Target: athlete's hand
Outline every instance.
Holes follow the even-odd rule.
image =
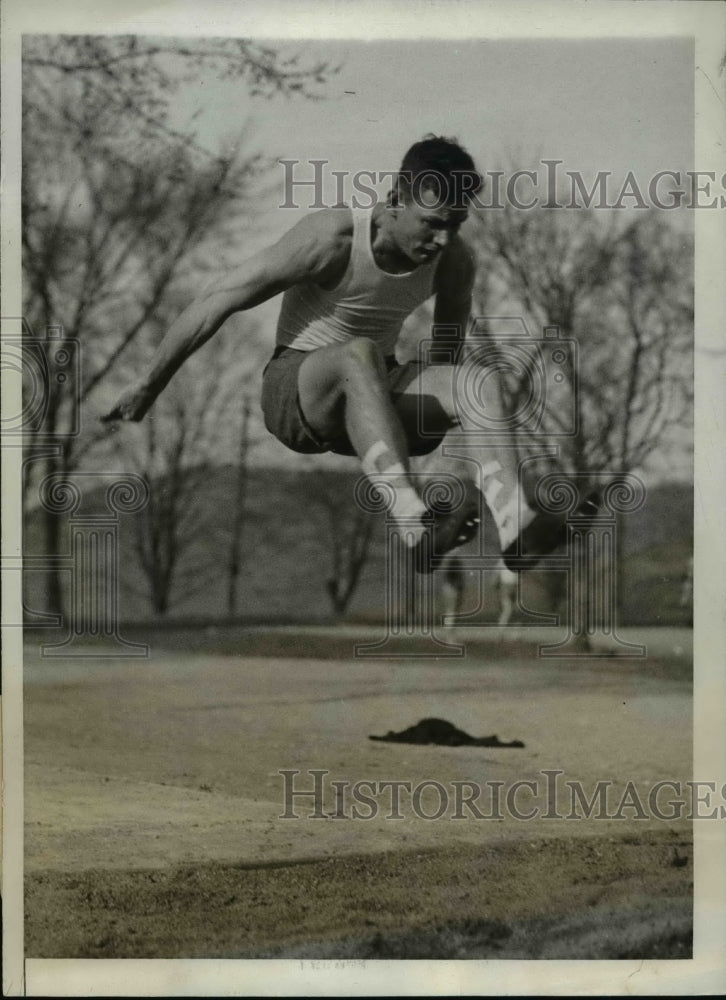
[[[134,385],[123,394],[111,410],[100,418],[102,422],[107,423],[115,421],[132,421],[137,422],[141,420],[154,402],[155,396],[142,381]]]

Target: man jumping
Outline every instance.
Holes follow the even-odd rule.
[[[496,451],[490,445],[479,463],[459,463],[464,498],[444,509],[427,506],[411,459],[431,454],[450,433],[479,429],[480,415],[461,390],[469,362],[463,349],[470,313],[475,272],[473,253],[457,232],[468,215],[469,199],[483,184],[470,155],[453,140],[430,136],[409,148],[389,198],[368,209],[338,207],[312,212],[274,244],[215,282],[184,311],[167,332],[146,375],[122,396],[103,420],[140,420],[183,362],[214,335],[229,316],[283,293],[274,353],[263,374],[262,403],[266,426],[281,442],[296,452],[357,455],[366,476],[375,484],[390,484],[382,493],[408,547],[421,557],[417,568],[427,573],[432,567],[431,553],[442,554],[471,538],[481,520],[481,493],[495,520],[505,558],[549,551],[557,544],[559,525],[528,507],[518,480],[516,449],[506,443]],[[404,319],[433,294],[435,298],[434,323],[456,331],[453,355],[444,364],[396,363],[395,349]],[[485,377],[488,417],[504,414],[495,384]]]

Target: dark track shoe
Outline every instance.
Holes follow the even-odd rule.
[[[428,512],[434,518],[414,550],[416,572],[427,574],[436,569],[441,557],[451,550],[464,544],[476,535],[480,528],[482,516],[481,508],[482,498],[479,491],[471,481],[464,481],[464,498],[457,506],[448,506],[442,502],[430,503]]]
[[[502,554],[505,566],[512,571],[520,571],[534,568],[540,560],[560,546],[566,543],[568,536],[567,524],[570,518],[575,519],[579,516],[593,516],[599,508],[599,496],[597,492],[592,492],[585,498],[572,515],[539,512],[519,536]]]

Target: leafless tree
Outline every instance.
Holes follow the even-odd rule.
[[[692,420],[693,246],[689,233],[673,226],[653,212],[644,212],[626,226],[615,216],[598,216],[592,209],[519,211],[510,206],[503,210],[483,212],[478,219],[478,240],[481,257],[479,303],[486,314],[521,316],[536,339],[547,325],[559,327],[562,337],[574,339],[578,347],[578,366],[569,370],[579,418],[575,434],[560,441],[559,463],[566,470],[589,474],[606,472],[614,478],[642,468],[654,451],[667,445],[672,429],[689,426]],[[541,432],[527,444],[534,452],[551,431],[562,430],[565,412],[548,401]],[[508,383],[511,404],[529,387],[515,379]]]
[[[302,65],[298,54],[283,55],[276,49],[249,39],[220,38],[208,39],[151,38],[134,35],[95,36],[91,35],[30,35],[24,37],[23,58],[24,114],[35,121],[31,127],[46,134],[63,131],[68,139],[97,147],[119,158],[134,157],[140,148],[155,146],[197,145],[194,125],[174,125],[170,100],[182,86],[195,81],[206,71],[218,78],[243,82],[252,96],[270,97],[274,94],[320,98],[327,80],[338,68],[324,61]],[[59,94],[74,98],[59,108]]]
[[[322,531],[319,536],[327,551],[329,562],[329,574],[324,583],[334,614],[341,618],[348,608],[360,582],[361,575],[369,559],[377,522],[375,515],[360,509],[354,500],[352,480],[347,476],[321,469],[304,477],[306,501],[319,511]]]
[[[522,315],[533,337],[541,338],[544,326],[557,326],[563,338],[573,338],[579,347],[576,386],[580,423],[569,443],[568,464],[578,472],[626,472],[641,467],[651,453],[661,445],[669,428],[689,419],[692,402],[692,270],[693,250],[691,238],[650,212],[624,227],[586,210],[523,212],[509,206],[503,211],[481,213],[478,238],[482,252],[480,276],[488,314]],[[548,405],[542,432],[562,430],[569,416]],[[517,386],[509,386],[516,399]]]
[[[50,473],[67,475],[91,454],[103,454],[103,438],[91,416],[129,350],[181,285],[188,285],[203,267],[199,260],[211,241],[218,244],[220,257],[232,238],[240,240],[240,219],[250,210],[250,196],[262,166],[259,158],[246,155],[242,138],[221,155],[202,148],[195,139],[194,127],[178,129],[172,123],[171,99],[180,85],[206,67],[222,75],[246,81],[251,93],[317,96],[331,69],[323,63],[301,67],[294,56],[283,60],[274,49],[245,40],[180,41],[119,36],[30,36],[25,37],[23,55],[23,172],[22,179],[24,316],[35,339],[44,340],[48,328],[58,328],[80,344],[80,372],[61,383],[54,376],[51,354],[41,434],[27,434],[25,467],[26,496],[31,497],[30,486]],[[43,551],[59,552],[61,523],[56,515],[45,511]],[[48,610],[62,610],[61,576],[52,566],[48,572]],[[81,435],[69,434],[80,405]],[[229,237],[233,220],[239,231]]]
[[[246,516],[246,501],[249,483],[249,457],[251,448],[250,433],[250,422],[251,410],[249,397],[242,396],[242,410],[235,476],[235,494],[229,551],[227,611],[231,617],[237,612],[237,596],[238,584],[242,566],[243,538]]]
[[[141,424],[124,424],[112,438],[125,468],[142,476],[148,485],[149,501],[145,508],[130,518],[133,523],[134,548],[145,585],[144,591],[157,614],[165,614],[171,607],[220,579],[220,566],[227,565],[232,551],[236,552],[237,567],[241,564],[240,537],[245,515],[239,494],[227,497],[228,502],[219,504],[224,495],[214,477],[229,476],[230,463],[240,436],[239,417],[240,399],[245,400],[251,374],[256,370],[255,341],[249,334],[244,339],[245,364],[240,363],[240,335],[238,330],[221,331],[215,342],[187,362]],[[251,447],[248,403],[244,403],[242,438],[245,443],[245,463]],[[129,568],[124,577],[124,585],[139,594],[138,575]],[[164,332],[161,324],[157,336]]]
[[[219,193],[233,172],[244,172],[244,166],[229,161],[198,170],[188,167],[183,184],[177,181],[162,164],[150,162],[127,167],[89,162],[83,154],[75,183],[69,183],[61,198],[44,205],[27,196],[24,219],[25,315],[34,333],[40,338],[50,326],[60,326],[65,336],[79,342],[80,368],[62,384],[50,379],[41,437],[29,437],[26,453],[26,468],[41,476],[51,473],[69,474],[100,442],[104,432],[87,418],[82,420],[80,436],[67,434],[74,406],[80,405],[83,417],[92,411],[94,395],[117,370],[119,362],[180,281],[189,274],[194,249],[220,224],[228,198]],[[46,511],[44,549],[48,552],[58,552],[60,522],[56,516]],[[60,582],[56,574],[49,573],[49,604],[53,609],[61,606]],[[55,435],[60,447],[55,453],[43,449],[44,436]],[[29,181],[34,169],[25,171]]]

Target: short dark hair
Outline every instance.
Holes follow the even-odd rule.
[[[471,156],[455,139],[428,134],[420,141],[412,145],[404,156],[399,170],[396,187],[399,197],[403,200],[415,199],[417,194],[424,190],[434,191],[442,201],[464,207],[469,199],[482,189],[483,181]]]

